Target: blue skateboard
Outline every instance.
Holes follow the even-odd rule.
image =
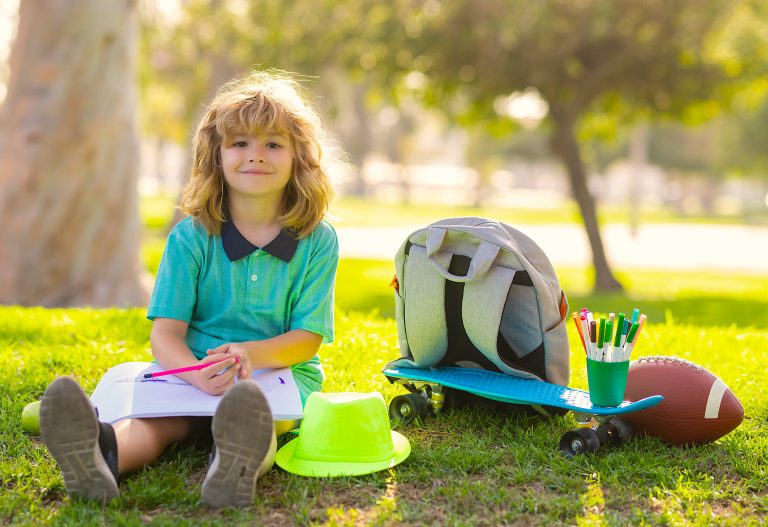
[[[385,369],[383,373],[393,383],[403,384],[412,393],[395,397],[389,405],[390,417],[401,420],[405,424],[410,424],[418,417],[424,417],[429,413],[441,410],[445,401],[445,388],[451,388],[503,403],[530,406],[547,416],[546,406],[572,411],[580,423],[592,423],[596,421],[598,425],[581,427],[565,434],[560,441],[560,450],[568,456],[594,451],[604,444],[620,444],[632,436],[632,428],[626,421],[616,417],[655,406],[663,400],[662,396],[656,395],[633,402],[626,401],[615,407],[602,407],[591,404],[588,392],[536,380],[516,377],[492,371],[452,367],[428,368],[412,368],[405,367]]]

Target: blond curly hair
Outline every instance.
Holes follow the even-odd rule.
[[[227,190],[221,165],[220,150],[222,144],[238,133],[252,133],[265,130],[273,130],[289,135],[294,152],[292,175],[284,191],[278,212],[278,222],[298,238],[308,235],[327,213],[333,196],[333,191],[328,174],[322,163],[323,151],[321,144],[323,131],[318,114],[302,96],[300,87],[291,74],[279,71],[253,71],[224,85],[217,93],[197,127],[193,142],[193,158],[190,178],[182,193],[180,209],[200,222],[211,235],[220,233],[222,223],[226,221],[229,203]]]

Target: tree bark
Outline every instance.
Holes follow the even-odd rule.
[[[553,112],[554,129],[551,138],[551,144],[556,154],[565,165],[570,181],[572,193],[579,207],[585,226],[592,253],[592,259],[595,272],[595,290],[601,291],[614,290],[623,290],[622,286],[614,276],[606,258],[597,220],[594,198],[588,190],[583,162],[575,136],[573,122],[558,116]]]
[[[11,57],[7,98],[1,110],[0,137],[0,304],[56,306],[125,306],[146,304],[148,294],[140,280],[137,172],[139,160],[135,74],[138,26],[136,1],[68,0],[26,0],[20,4],[19,26]]]

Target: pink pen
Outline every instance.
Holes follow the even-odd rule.
[[[191,371],[195,371],[200,370],[215,364],[220,364],[218,363],[223,362],[228,359],[223,359],[223,360],[212,363],[199,364],[187,367],[180,368],[174,369],[151,373],[144,374],[144,379],[149,379],[169,375]],[[239,362],[237,357],[235,357],[235,365]]]

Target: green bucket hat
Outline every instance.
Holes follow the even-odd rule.
[[[313,392],[307,399],[298,437],[286,444],[277,452],[275,462],[286,471],[304,476],[347,476],[368,474],[394,466],[407,458],[411,450],[409,442],[404,436],[390,429],[389,418],[384,399],[380,393],[331,393]]]

